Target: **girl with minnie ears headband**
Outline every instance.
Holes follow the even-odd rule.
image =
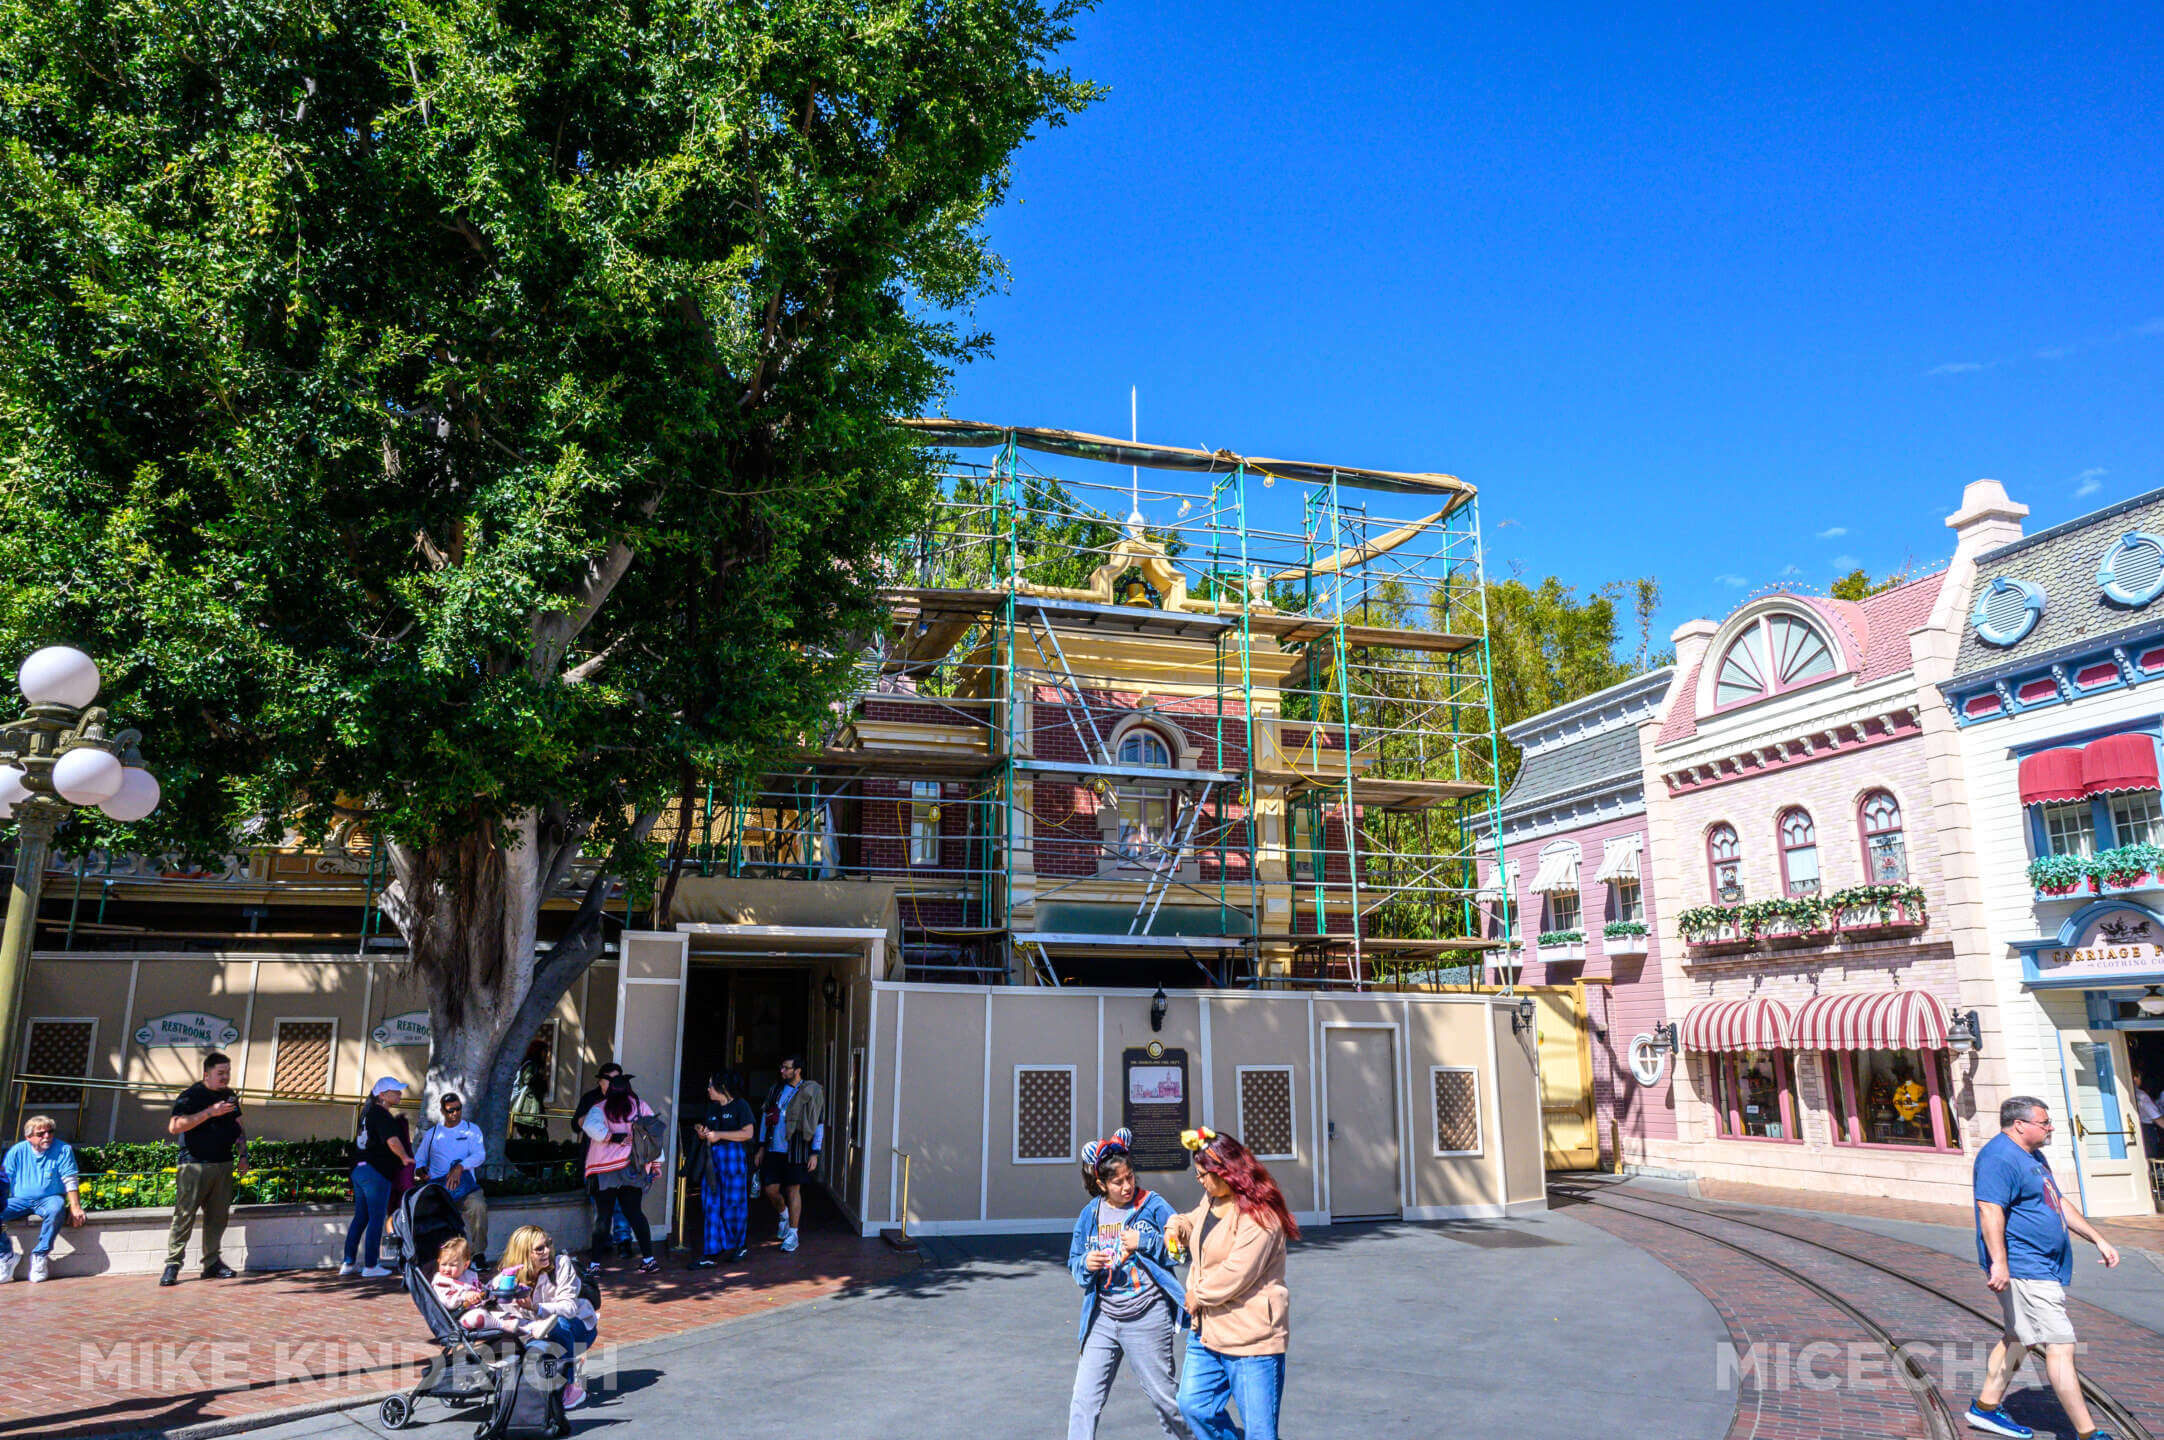
[[[1205,1440],[1276,1440],[1289,1334],[1289,1293],[1285,1281],[1286,1243],[1300,1232],[1271,1173],[1237,1138],[1202,1126],[1181,1134],[1206,1194],[1195,1210],[1172,1218],[1168,1236],[1191,1251],[1185,1304],[1194,1326],[1189,1337],[1177,1400],[1192,1434]],[[1239,1425],[1230,1418],[1234,1403],[1239,1409]]]
[[[1123,1128],[1107,1138],[1089,1142],[1081,1152],[1084,1185],[1091,1197],[1080,1212],[1071,1239],[1067,1268],[1083,1291],[1080,1326],[1081,1349],[1070,1406],[1068,1440],[1092,1440],[1123,1356],[1128,1360],[1156,1411],[1163,1434],[1173,1440],[1193,1440],[1180,1414],[1173,1375],[1173,1332],[1186,1323],[1179,1299],[1182,1289],[1166,1247],[1165,1232],[1174,1212],[1164,1197],[1139,1187],[1131,1159],[1132,1134]]]

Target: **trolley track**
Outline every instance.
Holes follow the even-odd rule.
[[[1551,1185],[1551,1190],[1572,1200],[1688,1233],[1742,1254],[1796,1282],[1859,1323],[1896,1357],[1896,1368],[1915,1395],[1918,1384],[1929,1394],[1928,1422],[1935,1412],[1934,1433],[1963,1433],[1954,1408],[1905,1353],[1890,1331],[1823,1282],[1739,1243],[1708,1234],[1702,1227],[1669,1217],[1679,1215],[1762,1233],[1893,1279],[1942,1304],[1985,1323],[1995,1334],[2002,1324],[2001,1316],[1917,1278],[1904,1270],[1762,1220],[1640,1192],[1618,1195],[1613,1184]],[[2080,1376],[2084,1397],[2102,1426],[2124,1440],[2158,1440],[2152,1431],[2125,1405],[2088,1374]],[[1945,1337],[1933,1337],[1924,1344],[1943,1341]]]

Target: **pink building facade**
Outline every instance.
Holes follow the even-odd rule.
[[[1591,1055],[1594,1141],[1602,1167],[1645,1165],[1649,1142],[1672,1140],[1676,1132],[1667,1075],[1647,1085],[1634,1078],[1628,1060],[1633,1037],[1651,1034],[1665,1013],[1656,906],[1644,882],[1646,839],[1643,751],[1671,678],[1663,669],[1520,722],[1505,732],[1524,758],[1502,805],[1502,864],[1489,863],[1485,899],[1497,930],[1506,916],[1517,948],[1493,976],[1536,987],[1582,984]]]
[[[1956,514],[1957,549],[1950,567],[1855,603],[1780,591],[1755,598],[1720,622],[1694,621],[1676,632],[1678,662],[1647,750],[1649,870],[1668,1013],[1678,1047],[1667,1055],[1675,1114],[1674,1135],[1648,1142],[1649,1164],[1704,1177],[1966,1203],[1975,1148],[1995,1130],[2005,1061],[1977,1043],[1994,1007],[1954,724],[1936,686],[1950,672],[1984,535],[1970,536]]]

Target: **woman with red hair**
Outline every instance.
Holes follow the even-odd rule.
[[[1285,1281],[1286,1244],[1300,1232],[1272,1175],[1237,1138],[1201,1127],[1181,1137],[1192,1152],[1205,1197],[1193,1211],[1173,1217],[1166,1232],[1192,1253],[1185,1305],[1192,1319],[1178,1396],[1180,1411],[1198,1440],[1275,1440],[1289,1333],[1289,1293]],[[1228,1413],[1237,1404],[1239,1424]]]

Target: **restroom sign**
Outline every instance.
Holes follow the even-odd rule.
[[[423,1009],[388,1016],[371,1031],[371,1039],[376,1045],[389,1047],[426,1046],[431,1043],[431,1028],[429,1014]]]
[[[228,1018],[197,1012],[173,1012],[147,1019],[134,1033],[135,1042],[147,1048],[199,1048],[216,1049],[236,1044],[240,1038],[239,1028]]]

